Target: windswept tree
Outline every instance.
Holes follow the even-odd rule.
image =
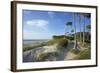
[[[79,22],[80,32],[80,44],[82,41],[82,34],[81,33],[82,32],[81,28],[82,30],[81,25],[81,21],[82,17],[81,19],[81,13],[77,14],[79,15]]]
[[[73,34],[74,30],[74,29],[72,29],[71,31]]]
[[[85,43],[85,33],[86,23],[85,22],[86,18],[90,18],[91,17],[90,13],[86,13],[82,14],[84,19],[82,20],[84,20],[83,27],[83,47]]]
[[[72,22],[67,22],[66,25],[66,27],[72,27]],[[69,28],[66,28],[65,31],[65,37],[67,33],[70,33],[66,30]]]
[[[91,29],[91,25],[90,24],[86,26],[86,27],[89,33]]]
[[[76,13],[73,13],[73,19],[74,31],[75,32],[74,35],[74,49],[77,49],[77,43],[76,30],[76,19],[75,21],[76,17]]]
[[[87,36],[87,40],[90,41],[90,37],[91,33],[90,34],[91,29],[91,25],[87,25],[86,28],[88,32]]]
[[[83,14],[83,47],[85,43],[85,14]]]

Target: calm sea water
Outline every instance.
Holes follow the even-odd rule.
[[[44,42],[47,42],[49,40],[23,40],[23,45],[28,45],[35,44],[33,45],[37,44],[40,44]]]

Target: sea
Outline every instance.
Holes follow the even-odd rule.
[[[38,40],[23,40],[23,46],[36,45],[43,43],[45,43],[49,40],[47,39],[40,40],[42,39]]]

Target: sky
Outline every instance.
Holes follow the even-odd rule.
[[[53,37],[51,36],[58,35],[64,35],[65,31],[66,28],[66,32],[70,32],[74,27],[75,26],[70,27],[72,26],[66,26],[67,21],[68,22],[72,22],[72,24],[75,24],[77,28],[76,28],[77,30],[75,31],[79,32],[80,28],[77,19],[74,23],[73,20],[73,14],[75,13],[71,12],[62,12],[56,11],[58,12],[54,11],[43,11],[27,10],[23,10],[23,19],[22,17],[23,21],[23,39],[50,39]],[[86,25],[91,24],[91,22],[90,18],[86,18],[85,21]],[[81,20],[80,23],[81,23],[81,27],[83,27],[83,20]],[[82,15],[81,17],[83,18]],[[78,15],[77,17],[79,17]]]

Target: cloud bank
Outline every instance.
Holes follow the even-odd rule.
[[[36,19],[34,20],[30,20],[26,21],[26,23],[27,25],[36,27],[43,28],[44,28],[50,23],[46,20],[40,19]]]

